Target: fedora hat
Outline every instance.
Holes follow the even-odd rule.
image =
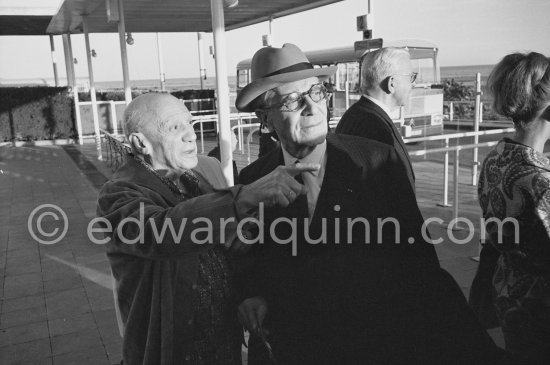
[[[280,48],[270,47],[272,46],[262,48],[255,53],[251,62],[251,83],[242,89],[238,95],[235,103],[236,107],[239,111],[250,112],[254,112],[254,106],[250,104],[259,96],[267,91],[280,86],[286,83],[297,81],[313,77],[329,77],[335,73],[338,67],[334,66],[319,68],[314,68],[302,51],[294,44],[286,43]]]

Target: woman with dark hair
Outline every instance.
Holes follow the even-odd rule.
[[[492,285],[488,286],[491,291],[496,316],[503,330],[507,350],[517,355],[521,363],[532,364],[550,364],[550,160],[543,155],[545,143],[550,137],[550,60],[539,53],[532,52],[527,54],[516,53],[508,55],[495,67],[488,80],[488,87],[494,98],[494,108],[496,112],[512,119],[516,130],[512,138],[505,138],[487,155],[481,170],[478,188],[479,200],[483,213],[488,242],[482,250],[480,269],[492,261]]]

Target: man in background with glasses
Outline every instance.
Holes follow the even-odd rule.
[[[393,146],[396,150],[405,167],[409,179],[414,190],[415,184],[415,178],[409,155],[401,136],[389,114],[407,104],[412,86],[416,79],[417,73],[412,71],[409,52],[403,48],[387,47],[365,54],[362,60],[361,71],[361,85],[362,97],[344,113],[336,128],[336,133],[354,135],[371,139]]]
[[[496,347],[469,309],[461,291],[449,274],[441,269],[433,245],[427,243],[422,234],[423,220],[404,168],[394,148],[381,143],[354,136],[327,134],[327,100],[331,96],[322,81],[335,73],[336,67],[314,68],[299,48],[286,43],[282,48],[266,47],[258,50],[252,59],[252,81],[237,95],[236,106],[240,111],[255,112],[261,122],[278,135],[282,145],[242,170],[239,181],[245,185],[256,181],[282,165],[291,167],[300,162],[319,166],[318,170],[299,173],[295,178],[304,187],[298,197],[288,190],[288,206],[268,207],[260,218],[263,224],[249,253],[250,268],[241,272],[238,286],[241,292],[240,320],[251,333],[248,364],[332,364],[498,364]],[[398,223],[380,226],[383,219],[392,219]],[[360,223],[350,227],[350,219]]]

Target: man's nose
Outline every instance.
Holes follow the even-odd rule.
[[[303,98],[303,102],[305,106],[301,114],[304,115],[312,115],[316,105],[317,105],[317,103],[313,101],[309,95],[304,95]]]
[[[185,132],[183,134],[182,139],[186,142],[192,142],[196,141],[197,137],[195,133],[194,128],[191,124],[187,124],[185,128]]]

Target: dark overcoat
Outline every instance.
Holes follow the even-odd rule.
[[[384,110],[366,97],[362,96],[359,101],[353,104],[344,114],[340,120],[335,131],[335,133],[352,135],[372,139],[394,147],[406,170],[407,176],[413,187],[415,186],[415,176],[407,149],[398,130],[393,121]]]
[[[303,233],[298,232],[294,257],[291,244],[279,244],[294,231],[290,224],[278,223],[271,236],[270,228],[278,217],[297,217],[296,207],[265,209],[265,243],[255,245],[249,254],[253,260],[252,268],[239,279],[243,298],[261,296],[267,301],[268,311],[264,326],[270,333],[268,339],[280,364],[470,364],[494,363],[498,350],[472,314],[461,291],[450,275],[440,267],[434,248],[422,238],[423,219],[401,162],[394,148],[380,143],[353,136],[329,134],[327,138],[327,160],[324,178],[312,221],[308,230],[309,242]],[[284,162],[280,147],[242,170],[240,177],[242,183],[250,183],[269,173]],[[260,345],[252,335],[249,352],[249,365],[268,363]],[[363,218],[370,223],[370,233],[363,229],[367,224],[356,224],[348,233],[348,219]],[[378,219],[393,219],[400,223],[397,235],[391,224],[380,226]],[[320,237],[326,237],[326,243],[309,244]],[[323,219],[327,229],[323,233]]]

